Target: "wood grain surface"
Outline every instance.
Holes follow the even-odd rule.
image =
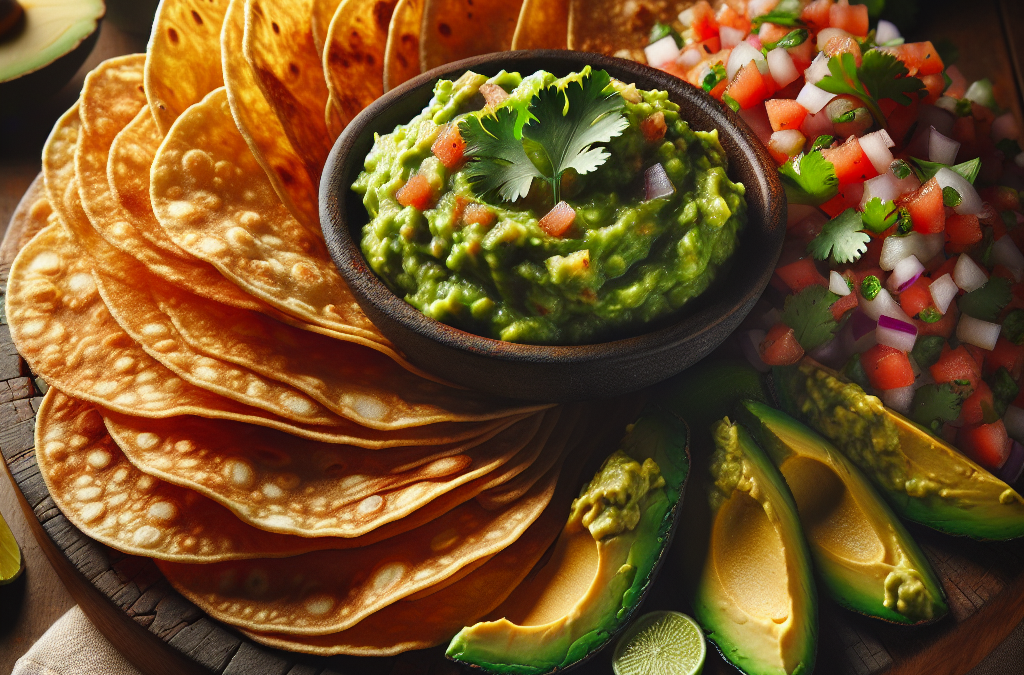
[[[213,621],[168,587],[150,561],[117,553],[81,535],[53,505],[35,465],[31,434],[39,399],[29,373],[13,348],[6,325],[0,325],[0,446],[12,484],[0,478],[0,508],[21,544],[28,569],[18,582],[0,591],[0,673],[9,672],[14,662],[54,620],[76,601],[125,655],[148,674],[183,673],[318,675],[353,673],[407,675],[439,675],[457,672],[433,650],[380,660],[308,658],[260,647]],[[910,527],[940,574],[951,605],[951,616],[934,626],[912,629],[889,626],[845,612],[825,601],[822,607],[818,673],[961,675],[969,670],[1024,619],[1024,542],[993,544],[946,537],[924,529]],[[1024,0],[979,0],[929,15],[908,37],[952,41],[960,50],[959,68],[969,80],[985,76],[997,83],[997,97],[1021,118],[1024,79],[1019,65],[1024,54]],[[0,118],[0,227],[6,224],[19,200],[39,171],[39,152],[53,122],[75,99],[85,72],[107,57],[144,49],[145,39],[122,32],[107,22],[93,54],[71,84],[49,102],[29,102],[17,117]],[[665,568],[646,609],[678,605],[677,569]],[[735,673],[718,658],[711,657],[705,673]],[[587,668],[587,672],[611,672],[605,657]],[[16,246],[9,242],[0,252],[8,265]]]

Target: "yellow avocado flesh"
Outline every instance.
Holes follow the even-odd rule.
[[[97,29],[98,21],[106,12],[103,0],[19,0],[24,10],[24,25],[20,32],[0,42],[0,82],[11,80],[41,69],[70,52]]]
[[[536,576],[518,588],[503,609],[503,614],[510,622],[522,626],[539,626],[551,623],[569,614],[593,586],[600,564],[600,553],[598,544],[587,530],[581,529],[571,534],[560,537],[550,560]]]

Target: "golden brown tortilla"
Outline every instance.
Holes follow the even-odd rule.
[[[677,20],[678,13],[692,3],[669,0],[640,0],[601,2],[590,0],[570,0],[570,7],[568,27],[568,48],[625,57],[644,62],[643,48],[647,46],[651,28],[657,22],[671,23]]]
[[[385,68],[383,78],[383,90],[387,92],[420,73],[420,35],[423,18],[424,0],[398,0],[391,19],[385,51]]]
[[[519,16],[511,46],[512,50],[541,49],[568,49],[569,0],[524,0]]]
[[[455,61],[481,54],[504,51],[511,48],[522,5],[522,0],[425,0],[422,33],[420,41],[420,67],[424,71]]]
[[[383,84],[386,44],[389,27],[397,0],[343,0],[332,21],[325,45],[323,65],[331,95],[338,102],[341,126],[345,126],[362,110],[384,93]]]

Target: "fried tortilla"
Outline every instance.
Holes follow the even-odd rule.
[[[325,45],[323,65],[329,88],[339,107],[340,123],[345,126],[361,111],[384,93],[383,85],[385,50],[389,27],[397,0],[343,0],[332,21]]]
[[[629,58],[642,63],[646,62],[643,49],[647,46],[651,29],[656,22],[671,23],[677,20],[678,13],[685,8],[684,4],[670,0],[632,0],[628,3],[617,0],[610,2],[594,2],[590,0],[570,0],[568,31],[568,49],[595,52]]]
[[[420,47],[420,68],[424,71],[452,62],[476,55],[510,50],[523,0],[425,0]]]
[[[569,0],[524,0],[522,5],[511,46],[512,50],[547,49],[568,49]]]
[[[160,132],[166,134],[179,114],[224,82],[218,65],[221,29],[228,0],[162,0],[157,11],[145,59],[145,89],[151,112]]]
[[[383,77],[383,90],[387,92],[420,73],[420,36],[424,7],[424,0],[398,0],[389,25],[385,53],[385,67]]]
[[[314,44],[318,57],[322,59],[326,40],[330,24],[333,19],[341,0],[313,0],[311,9],[310,22],[311,32]]]
[[[59,225],[59,219],[48,199],[43,176],[40,172],[33,181],[20,200],[12,215],[8,230],[11,236],[6,237],[0,250],[0,259],[11,260],[36,234],[49,225]],[[0,280],[7,276],[0,272]]]

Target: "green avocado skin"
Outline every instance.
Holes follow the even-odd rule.
[[[509,659],[498,659],[493,651],[478,648],[469,629],[465,629],[453,638],[445,654],[451,659],[491,673],[522,675],[540,675],[564,669],[574,665],[606,646],[633,616],[652,581],[658,565],[670,541],[678,507],[681,502],[690,468],[686,425],[675,416],[654,404],[647,407],[620,444],[620,449],[639,463],[650,457],[657,464],[665,483],[655,498],[648,501],[634,530],[636,537],[629,550],[627,564],[634,568],[633,574],[623,585],[621,594],[606,595],[608,605],[586,609],[581,614],[599,617],[589,629],[574,639],[565,651],[558,650],[554,657],[548,645],[537,644],[535,658],[528,653],[505,654]],[[565,638],[560,635],[547,636],[553,641]]]
[[[867,510],[878,527],[880,540],[891,538],[920,576],[932,600],[928,617],[912,618],[886,606],[883,602],[885,591],[877,579],[863,573],[861,565],[843,565],[821,551],[809,540],[817,575],[833,599],[842,606],[853,611],[892,622],[905,624],[928,623],[942,618],[949,611],[941,584],[924,554],[890,507],[875,491],[864,475],[829,442],[810,429],[783,412],[758,402],[745,401],[737,408],[737,420],[747,428],[755,440],[780,470],[784,461],[793,456],[803,454],[795,447],[801,444],[813,447],[815,452],[856,497],[861,506]]]

